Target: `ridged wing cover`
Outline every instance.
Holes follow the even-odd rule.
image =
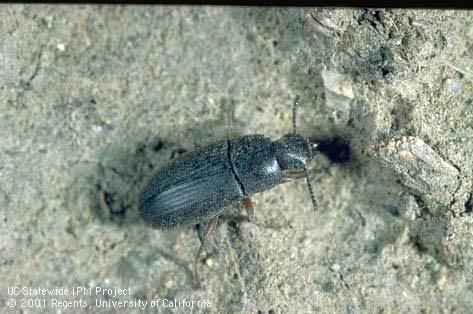
[[[192,152],[182,155],[165,167],[157,171],[142,191],[139,202],[139,210],[144,219],[155,227],[162,229],[171,229],[178,226],[184,226],[194,224],[217,215],[228,206],[237,202],[243,198],[243,193],[232,171],[231,164],[229,158],[228,141],[220,141]]]

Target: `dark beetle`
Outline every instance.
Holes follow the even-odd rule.
[[[243,204],[247,211],[250,219],[254,216],[250,195],[268,190],[284,182],[299,178],[306,177],[311,198],[315,210],[317,205],[309,179],[306,165],[313,155],[311,150],[317,146],[296,133],[296,112],[299,102],[299,97],[295,98],[293,109],[293,133],[286,134],[280,139],[274,142],[262,135],[250,135],[223,140],[178,157],[165,167],[157,171],[141,193],[139,201],[139,209],[143,218],[154,227],[160,229],[172,229],[176,227],[192,225],[207,220],[208,222],[200,248],[196,258],[198,258],[206,239],[210,236],[217,224],[218,216],[232,205]]]

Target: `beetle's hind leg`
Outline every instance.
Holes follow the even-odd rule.
[[[218,217],[217,217],[210,219],[207,224],[205,230],[201,239],[201,244],[196,255],[195,260],[195,276],[198,283],[199,281],[198,272],[198,268],[199,258],[204,248],[206,242],[214,232],[218,224]]]
[[[171,155],[170,158],[171,160],[183,154],[188,152],[188,150],[184,148],[180,147],[177,148],[173,150]]]
[[[199,259],[205,246],[206,241],[207,241],[214,232],[218,224],[218,217],[217,217],[210,219],[207,224],[203,234],[200,238],[201,243],[195,258],[195,277],[198,283],[199,283],[198,270]]]
[[[172,160],[180,156],[189,152],[189,150],[185,148],[179,147],[175,149],[171,152],[170,160]],[[201,147],[200,145],[195,145],[194,147],[194,151],[195,150]]]
[[[255,218],[255,214],[254,207],[252,201],[250,197],[246,197],[241,202],[247,213],[249,221],[253,221]]]
[[[206,242],[214,232],[218,224],[218,216],[214,218],[210,219],[207,224],[204,232],[201,239],[201,244],[196,255],[196,262],[197,262],[202,252]]]

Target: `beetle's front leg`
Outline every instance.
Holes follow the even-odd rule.
[[[246,211],[248,216],[249,221],[253,221],[255,217],[255,213],[254,208],[252,201],[250,197],[249,197],[242,199],[242,204]]]
[[[303,170],[288,171],[284,171],[283,174],[283,179],[282,183],[290,182],[298,179],[305,178],[306,176],[304,170],[302,169]]]

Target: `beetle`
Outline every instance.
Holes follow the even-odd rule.
[[[179,156],[155,173],[140,194],[138,207],[142,218],[154,228],[167,230],[196,224],[208,220],[196,258],[197,262],[206,241],[216,228],[219,216],[230,207],[242,203],[251,221],[254,216],[254,208],[250,198],[254,194],[268,190],[282,183],[305,177],[314,210],[318,209],[317,204],[306,166],[313,156],[313,150],[317,148],[317,144],[306,139],[296,132],[296,113],[301,99],[298,95],[294,101],[292,110],[293,132],[286,134],[278,140],[274,141],[263,135],[254,134],[222,140]]]

